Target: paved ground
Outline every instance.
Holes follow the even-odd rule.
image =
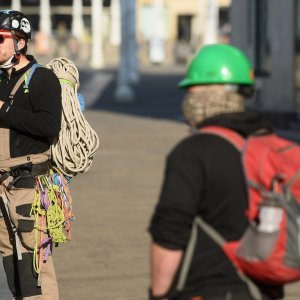
[[[163,172],[164,158],[173,145],[186,134],[187,130],[180,115],[181,92],[174,89],[175,84],[181,77],[182,69],[165,69],[158,71],[154,69],[147,69],[136,92],[136,101],[132,103],[117,103],[113,101],[113,92],[114,82],[110,80],[115,73],[110,70],[103,72],[103,78],[98,74],[98,81],[87,71],[83,71],[83,90],[92,79],[99,84],[99,95],[94,98],[94,92],[90,94],[93,99],[88,100],[92,109],[86,112],[86,116],[101,138],[101,148],[97,153],[92,167],[87,173],[74,179],[71,185],[74,198],[74,206],[76,214],[76,221],[73,225],[73,241],[58,248],[55,254],[56,265],[62,300],[80,299],[101,300],[111,299],[120,300],[147,300],[146,291],[149,283],[148,252],[149,239],[146,232],[149,219],[158,196]],[[300,299],[300,286],[295,285],[288,288],[288,300]],[[0,270],[0,300],[10,299],[3,285],[4,280]],[[108,79],[104,85],[100,78]]]

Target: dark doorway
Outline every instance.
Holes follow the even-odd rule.
[[[178,39],[179,41],[183,41],[190,42],[191,38],[191,32],[192,16],[190,15],[179,15],[178,18]]]

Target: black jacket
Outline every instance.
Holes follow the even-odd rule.
[[[247,192],[239,152],[227,141],[217,136],[209,134],[195,134],[181,141],[171,152],[167,158],[164,180],[159,201],[152,218],[149,229],[151,235],[154,242],[169,249],[180,249],[184,251],[189,240],[193,220],[196,215],[200,215],[223,236],[226,240],[231,241],[239,239],[246,228],[247,222],[245,215],[247,207]],[[248,289],[238,277],[231,263],[222,251],[204,232],[200,231],[192,264],[182,296],[199,295],[203,296],[224,294],[228,289],[242,291]],[[232,129],[246,137],[258,129],[265,128],[272,131],[268,124],[256,113],[236,113],[222,115],[208,119],[202,123],[201,127],[209,125],[218,125]]]
[[[22,85],[15,94],[14,102],[11,106],[8,97],[19,78],[24,75],[27,70],[36,62],[31,56],[27,56],[31,63],[19,70],[13,69],[10,79],[5,71],[0,76],[1,80],[0,85],[0,99],[5,102],[0,111],[0,117],[1,127],[6,127],[10,129],[10,153],[12,158],[30,154],[34,154],[43,152],[49,149],[50,145],[50,140],[57,136],[60,130],[62,109],[61,98],[61,87],[58,79],[53,72],[43,67],[37,68],[31,78],[29,85],[29,94]]]

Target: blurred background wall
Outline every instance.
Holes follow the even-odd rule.
[[[138,53],[141,64],[156,63],[186,63],[203,41],[204,19],[208,17],[204,12],[211,1],[205,0],[128,0],[136,3],[136,32],[138,47]],[[94,12],[92,6],[93,0],[0,0],[0,9],[20,9],[29,16],[34,28],[33,43],[33,50],[38,56],[68,55],[82,63],[89,63],[92,39],[92,17]],[[120,0],[96,0],[104,6],[100,21],[105,65],[117,64],[119,59],[119,48],[121,40],[120,17]],[[217,11],[218,17],[216,21],[219,39],[227,43],[230,30],[229,17],[230,0],[213,1]]]
[[[253,63],[257,81],[256,94],[249,108],[263,111],[277,126],[300,129],[299,123],[300,101],[300,17],[300,0],[132,0],[4,0],[0,0],[0,9],[19,9],[29,16],[34,28],[34,32],[31,50],[42,62],[56,56],[66,56],[72,59],[81,67],[89,67],[97,69],[112,67],[127,69],[134,64],[133,82],[138,83],[137,66],[187,64],[193,55],[202,45],[217,42],[234,44],[245,51]],[[119,72],[119,82],[124,83],[125,72]]]

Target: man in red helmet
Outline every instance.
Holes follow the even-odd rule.
[[[52,71],[45,68],[38,68],[33,74],[28,87],[24,88],[24,80],[31,67],[36,64],[36,60],[31,56],[26,54],[28,41],[31,37],[31,25],[27,17],[21,12],[9,10],[0,11],[0,68],[2,72],[0,76],[0,210],[0,252],[3,257],[3,263],[9,287],[15,299],[59,300],[58,289],[51,255],[43,260],[39,275],[33,267],[33,253],[42,251],[45,246],[52,250],[52,241],[46,238],[38,245],[35,236],[35,219],[31,212],[34,197],[37,175],[48,174],[49,170],[49,150],[51,141],[58,136],[60,130],[62,106],[61,101],[61,89],[59,81]]]

